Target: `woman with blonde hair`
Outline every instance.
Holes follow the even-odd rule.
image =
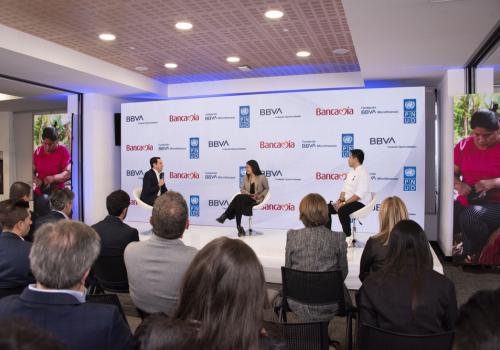
[[[402,220],[408,219],[408,212],[406,206],[402,200],[396,196],[388,197],[381,203],[379,214],[379,234],[369,238],[363,251],[360,264],[360,270],[359,279],[363,282],[370,272],[378,271],[384,263],[387,254],[390,235],[390,233],[395,225]]]

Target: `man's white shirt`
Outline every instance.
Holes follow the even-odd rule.
[[[345,192],[345,201],[355,195],[361,198],[357,201],[365,205],[369,203],[371,199],[371,196],[369,182],[369,176],[368,172],[363,165],[359,165],[356,169],[351,169],[346,178],[342,191]]]
[[[157,170],[153,168],[154,171],[156,175],[158,181],[158,185],[160,181],[160,174]],[[160,188],[160,190],[159,190],[157,195],[160,196],[161,194],[161,186],[159,186]]]

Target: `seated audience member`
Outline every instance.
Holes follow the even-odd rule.
[[[66,220],[55,223],[47,223],[38,230],[30,254],[30,265],[37,282],[26,288],[21,295],[6,297],[0,300],[0,319],[16,317],[26,319],[49,332],[72,349],[133,349],[133,342],[130,330],[118,308],[113,305],[86,303],[85,298],[84,282],[92,265],[100,251],[99,237],[95,231],[83,223]]]
[[[48,222],[55,222],[66,219],[70,219],[72,215],[72,209],[74,194],[71,190],[65,188],[58,190],[54,190],[49,197],[50,201],[51,211],[46,215],[39,218],[36,223],[36,230],[42,225]]]
[[[197,251],[194,247],[185,246],[181,239],[185,230],[189,227],[188,210],[186,202],[180,193],[172,191],[168,191],[155,200],[153,208],[151,222],[154,233],[150,239],[140,242],[132,242],[126,247],[124,256],[129,282],[130,295],[136,307],[147,313],[163,312],[170,314],[178,299],[178,291],[184,274]]]
[[[429,244],[424,231],[417,223],[411,220],[403,220],[395,225],[390,235],[389,247],[386,263],[381,270],[372,273],[365,279],[359,293],[360,322],[384,329],[409,334],[429,334],[452,330],[456,319],[457,307],[455,288],[452,282],[446,277],[433,270],[432,257]]]
[[[31,223],[28,203],[22,200],[18,201],[6,200],[0,203],[0,222],[3,227],[3,231],[0,237],[0,297],[12,294],[18,294],[30,283],[35,281],[30,269],[29,256],[32,244],[25,241],[24,237],[28,234]]]
[[[310,193],[302,199],[299,206],[300,218],[305,227],[300,230],[288,230],[285,254],[285,267],[303,271],[320,272],[337,270],[342,272],[342,277],[344,281],[348,274],[346,238],[344,232],[333,232],[325,226],[329,218],[328,209],[325,199],[317,193]],[[304,322],[317,321],[326,321],[333,318],[338,308],[337,304],[317,306],[304,305],[289,299],[288,304],[291,310]],[[346,302],[350,304],[349,294],[345,290]],[[280,299],[274,303],[280,305]]]
[[[460,308],[456,324],[453,350],[495,350],[500,349],[500,289],[496,290],[480,291],[476,293],[464,304]]]
[[[124,251],[126,247],[130,242],[139,241],[139,235],[137,229],[131,227],[123,222],[127,215],[128,208],[130,204],[130,197],[124,190],[116,190],[106,197],[106,205],[109,215],[99,222],[92,226],[100,236],[101,240],[101,251],[98,260],[102,257],[119,257],[123,266],[123,271],[125,271],[125,267],[123,259]],[[127,276],[125,275],[123,280],[127,281]]]
[[[388,249],[390,233],[395,225],[400,221],[408,218],[408,214],[407,209],[403,201],[397,196],[385,198],[381,204],[379,214],[379,224],[380,230],[378,234],[369,238],[364,248],[361,259],[359,279],[363,282],[370,272],[378,271],[382,266],[385,261]]]
[[[17,319],[6,320],[0,321],[0,349],[5,350],[70,350],[67,346],[54,338],[50,333],[31,324],[29,321]]]
[[[13,183],[10,188],[9,195],[9,199],[15,201],[19,200],[23,200],[29,203],[30,202],[31,192],[32,188],[26,183],[17,181]],[[31,217],[32,223],[30,227],[30,230],[28,234],[25,238],[28,241],[33,242],[33,234],[36,226],[36,222],[38,215],[31,211]]]
[[[272,341],[263,327],[263,312],[267,298],[263,268],[253,250],[241,240],[224,237],[220,237],[208,243],[195,257],[185,274],[180,291],[179,301],[176,309],[173,318],[187,322],[195,321],[199,322],[197,341],[205,349],[231,350],[236,349],[245,350],[270,348]]]

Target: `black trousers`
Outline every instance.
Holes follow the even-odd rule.
[[[258,203],[255,200],[250,197],[252,196],[245,194],[237,194],[231,202],[225,212],[227,218],[231,220],[236,217],[236,222],[237,226],[241,226],[241,221],[242,215],[248,216],[252,216],[252,207]]]
[[[332,223],[331,216],[333,214],[338,214],[339,220],[342,226],[343,231],[347,237],[351,235],[351,220],[349,215],[358,210],[364,207],[365,205],[358,201],[346,204],[340,208],[338,212],[334,208],[333,204],[328,204],[329,216],[329,220],[325,226],[331,230]]]

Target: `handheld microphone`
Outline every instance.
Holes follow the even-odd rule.
[[[161,179],[164,179],[164,174],[162,171],[159,175],[160,180]]]

